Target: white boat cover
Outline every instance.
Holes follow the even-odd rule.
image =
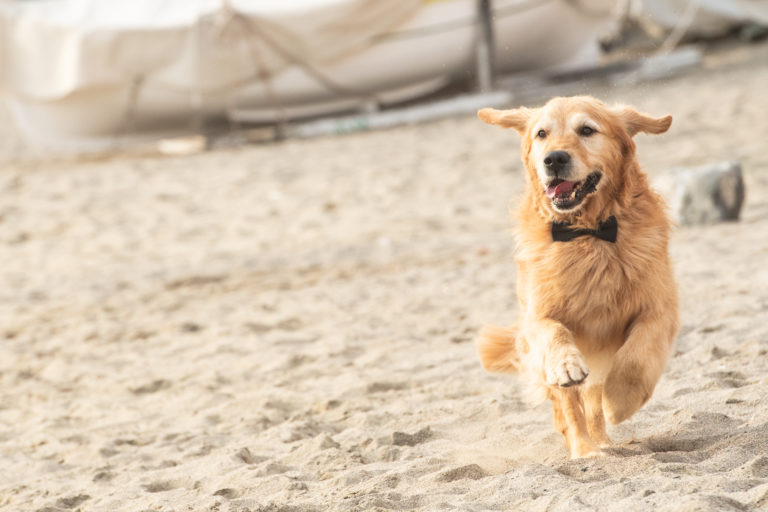
[[[464,80],[473,73],[478,28],[477,0],[37,0],[0,0],[0,90],[20,131],[32,141],[52,149],[97,150],[128,138],[193,131],[205,120],[263,122],[303,118],[401,102],[432,92],[458,77]],[[500,71],[558,69],[594,64],[600,56],[596,37],[615,20],[611,0],[493,0],[491,7],[495,36],[495,67]],[[561,27],[553,39],[551,27]]]
[[[370,45],[370,38],[401,24],[415,14],[422,4],[420,0],[110,0],[40,0],[33,2],[0,2],[0,86],[15,96],[31,100],[51,100],[64,97],[76,91],[130,82],[138,77],[151,77],[152,82],[171,89],[188,90],[193,83],[200,94],[239,86],[254,78],[253,60],[258,60],[258,72],[273,75],[296,58],[316,67],[322,67]],[[252,31],[260,34],[261,44],[252,47],[242,44],[245,39],[236,31]],[[233,44],[206,44],[206,38],[212,38]],[[215,63],[215,68],[206,69],[206,63]],[[236,10],[240,17],[231,22]]]
[[[0,89],[20,130],[30,139],[50,147],[74,148],[135,134],[189,127],[194,116],[236,119],[236,113],[245,108],[251,119],[260,122],[307,117],[364,107],[373,95],[380,104],[391,104],[431,92],[455,77],[472,75],[476,29],[476,0],[0,0]],[[492,0],[498,71],[518,71],[589,65],[598,60],[597,38],[614,20],[611,0]],[[644,15],[663,27],[685,26],[690,32],[711,33],[744,22],[768,23],[768,0],[632,0]]]
[[[668,29],[672,29],[682,22],[688,24],[685,28],[686,32],[704,36],[721,34],[738,24],[749,23],[768,24],[768,1],[764,0],[640,0],[640,14],[647,17],[656,24]]]

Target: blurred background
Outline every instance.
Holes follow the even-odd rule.
[[[748,43],[765,37],[768,12],[764,2],[741,0],[464,0],[405,0],[394,2],[371,0],[296,0],[288,2],[229,0],[107,2],[94,0],[4,1],[0,3],[0,93],[14,131],[5,129],[3,148],[27,146],[50,152],[101,152],[189,134],[206,136],[161,144],[161,151],[194,151],[220,142],[234,144],[319,135],[397,125],[471,112],[482,106],[505,105],[585,87],[585,80],[613,83],[641,82],[675,74],[701,63],[701,51],[693,46],[680,52],[680,44],[731,37]],[[332,118],[330,122],[308,123],[307,119]]]
[[[768,114],[768,1],[748,0],[221,0],[0,0],[0,511],[121,511],[296,512],[418,510],[752,510],[768,504],[768,408],[764,407],[768,345]],[[667,134],[635,137],[640,163],[666,197],[678,226],[669,245],[680,289],[682,326],[675,353],[650,403],[628,422],[610,430],[618,447],[601,461],[569,461],[562,437],[551,426],[551,408],[524,404],[514,378],[484,373],[472,342],[481,325],[513,323],[517,307],[510,212],[525,187],[518,134],[479,122],[477,108],[540,105],[553,95],[588,94],[675,120]]]

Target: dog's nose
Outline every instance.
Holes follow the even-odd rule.
[[[547,154],[544,159],[544,163],[547,169],[548,173],[554,174],[556,176],[561,171],[565,170],[571,159],[569,152],[559,150],[557,151],[552,151]]]

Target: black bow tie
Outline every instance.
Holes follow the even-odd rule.
[[[565,222],[553,222],[551,227],[552,239],[556,242],[568,242],[580,236],[591,235],[601,239],[612,243],[616,242],[618,228],[618,224],[614,215],[604,221],[599,223],[599,227],[595,230],[589,229],[575,229],[570,227],[571,225]]]

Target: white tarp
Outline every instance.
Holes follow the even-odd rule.
[[[681,23],[685,24],[686,32],[699,35],[720,35],[734,26],[749,22],[761,24],[768,24],[768,1],[764,0],[639,0],[641,14],[645,16],[652,22],[667,29],[672,29]]]
[[[298,58],[312,66],[322,66],[367,47],[370,37],[402,24],[422,6],[421,0],[231,0],[228,4],[238,13],[238,17],[219,0],[39,0],[34,2],[0,3],[0,85],[16,96],[38,100],[49,100],[63,97],[77,90],[124,83],[145,77],[171,88],[187,90],[192,83],[201,94],[228,87],[236,87],[260,73],[272,75]],[[243,43],[245,31],[259,34],[259,44]]]
[[[478,29],[477,0],[38,0],[31,2],[0,0],[0,90],[20,130],[30,139],[52,148],[99,147],[131,134],[166,133],[201,125],[205,120],[242,119],[259,122],[301,118],[401,102],[434,91],[456,77],[465,79],[473,73]],[[614,23],[611,0],[496,0],[492,1],[496,65],[499,71],[558,69],[594,64],[600,56],[596,38]],[[541,27],[557,27],[555,38],[552,31]]]

